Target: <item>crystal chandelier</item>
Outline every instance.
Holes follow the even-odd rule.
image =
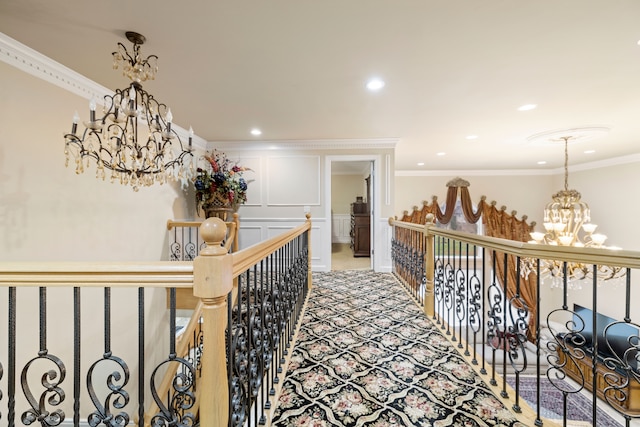
[[[568,143],[570,136],[560,137],[564,141],[565,149],[564,172],[564,189],[552,195],[552,201],[547,204],[544,210],[544,219],[543,223],[546,233],[534,232],[530,234],[536,243],[543,243],[554,245],[585,247],[603,247],[607,236],[600,234],[594,234],[597,225],[590,222],[590,209],[587,203],[581,200],[581,195],[578,191],[568,188]]]
[[[587,203],[581,200],[581,194],[577,191],[568,187],[568,143],[572,136],[561,136],[560,140],[564,141],[565,152],[564,165],[564,189],[552,195],[552,201],[547,204],[544,210],[544,219],[543,224],[546,232],[530,232],[532,239],[530,243],[544,244],[560,246],[607,248],[604,243],[608,236],[594,232],[598,226],[590,222],[590,209]],[[541,270],[544,276],[551,277],[553,286],[559,286],[562,282],[562,278],[566,275],[571,288],[581,288],[579,281],[593,278],[593,266],[576,262],[570,263],[554,260],[542,260]],[[625,270],[619,267],[598,265],[596,272],[598,279],[605,280],[616,279],[625,276]],[[610,247],[607,249],[619,249]]]
[[[93,160],[97,164],[96,177],[103,180],[109,175],[110,181],[132,186],[134,191],[138,191],[140,186],[150,186],[156,183],[162,184],[170,181],[191,179],[195,175],[192,147],[193,129],[189,131],[188,146],[185,148],[180,137],[172,125],[173,118],[170,109],[142,88],[142,82],[154,79],[157,72],[157,56],[151,55],[145,59],[141,56],[140,47],[146,40],[144,36],[134,32],[126,32],[127,39],[134,44],[131,54],[122,43],[118,43],[118,50],[112,54],[114,69],[121,68],[124,76],[128,77],[132,83],[124,89],[116,89],[114,95],[105,95],[101,117],[96,117],[96,99],[91,99],[89,106],[89,120],[84,122],[84,130],[78,135],[78,113],[74,115],[71,132],[65,135],[65,146],[66,166],[68,166],[70,157],[74,157],[76,174],[83,173]]]

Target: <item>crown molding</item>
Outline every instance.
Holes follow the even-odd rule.
[[[375,139],[337,139],[315,140],[272,140],[244,141],[209,141],[208,144],[212,149],[240,151],[253,150],[289,150],[293,149],[308,150],[317,150],[366,149],[394,149],[400,140],[399,138],[379,138]]]
[[[580,171],[596,169],[601,169],[601,168],[617,166],[633,163],[637,163],[640,162],[640,153],[597,161],[571,166],[568,167],[569,171]],[[563,173],[565,169],[561,168],[557,168],[557,173]]]
[[[431,170],[427,171],[423,170],[395,170],[395,176],[400,177],[413,177],[428,176],[433,177],[466,175],[464,176],[541,176],[558,175],[564,173],[564,167],[552,169],[523,169],[501,170]],[[633,163],[640,163],[640,153],[630,155],[575,165],[568,168],[570,172],[593,170]]]
[[[101,99],[108,94],[112,94],[113,92],[63,65],[55,61],[19,42],[9,37],[5,33],[0,33],[0,57],[2,61],[36,77],[46,81],[84,98],[88,100],[92,98]]]
[[[0,32],[0,60],[22,71],[88,100],[95,98],[99,104],[105,95],[113,95],[113,91],[99,84],[63,65]],[[202,138],[194,135],[193,144],[196,149],[206,150],[207,142]],[[175,124],[173,128],[181,138],[188,138],[189,131]]]
[[[427,171],[423,170],[395,170],[395,176],[402,177],[408,177],[429,176],[427,177],[456,176],[464,175],[467,176],[515,176],[538,175],[553,175],[556,173],[552,170],[516,169],[510,170],[431,170]]]

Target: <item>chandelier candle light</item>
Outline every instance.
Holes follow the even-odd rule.
[[[83,173],[89,167],[91,158],[97,165],[96,177],[105,181],[106,175],[105,169],[111,170],[110,177],[111,182],[119,181],[123,185],[131,185],[135,192],[139,187],[179,180],[190,180],[195,174],[192,150],[193,129],[189,130],[188,147],[184,147],[179,135],[172,127],[173,118],[170,109],[142,88],[142,82],[154,79],[157,72],[157,56],[151,55],[144,60],[140,53],[140,47],[146,40],[144,36],[134,32],[126,32],[127,39],[133,43],[133,52],[129,53],[123,43],[118,43],[118,51],[112,53],[114,69],[121,68],[124,75],[132,81],[125,89],[116,89],[114,95],[104,95],[103,117],[96,118],[96,99],[92,98],[89,104],[89,121],[83,123],[85,128],[81,135],[77,134],[79,117],[77,111],[73,118],[71,132],[65,135],[65,154],[68,167],[70,154],[75,160],[77,174]]]

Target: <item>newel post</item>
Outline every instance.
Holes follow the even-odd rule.
[[[424,253],[425,276],[426,280],[425,286],[424,307],[424,311],[427,316],[432,317],[434,314],[435,301],[434,286],[434,277],[435,273],[434,260],[434,235],[430,233],[430,228],[435,226],[435,218],[433,214],[429,213],[426,217],[426,221],[424,229],[424,233],[426,240],[426,249]]]
[[[233,265],[232,257],[222,245],[224,239],[226,235],[226,225],[220,218],[209,218],[204,221],[200,227],[200,233],[206,244],[194,261],[194,295],[202,300],[203,306],[202,316],[203,348],[201,360],[202,372],[197,385],[200,389],[200,402],[199,409],[201,425],[205,427],[224,426],[228,424],[229,412],[229,392],[226,361],[225,331],[227,323],[227,297],[232,288]]]

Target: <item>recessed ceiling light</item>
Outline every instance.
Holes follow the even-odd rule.
[[[426,164],[424,162],[421,162],[417,163],[417,166],[423,166]]]
[[[547,163],[546,161],[538,161],[537,164],[539,165],[543,165]]]
[[[262,134],[262,131],[259,129],[255,128],[251,130],[250,133],[255,136],[258,136]]]
[[[467,138],[465,139],[469,140],[473,140],[478,138],[478,135],[469,135],[465,137]]]
[[[595,150],[591,149],[592,150],[588,150],[584,151],[584,154],[591,154],[595,153]]]
[[[447,154],[444,152],[439,152],[438,151],[437,156],[443,156]]]
[[[382,80],[378,78],[373,78],[368,81],[366,85],[367,89],[371,91],[377,91],[381,89],[385,86],[385,82]]]
[[[529,111],[534,109],[538,107],[537,106],[536,104],[526,104],[521,106],[516,110],[521,111]]]

